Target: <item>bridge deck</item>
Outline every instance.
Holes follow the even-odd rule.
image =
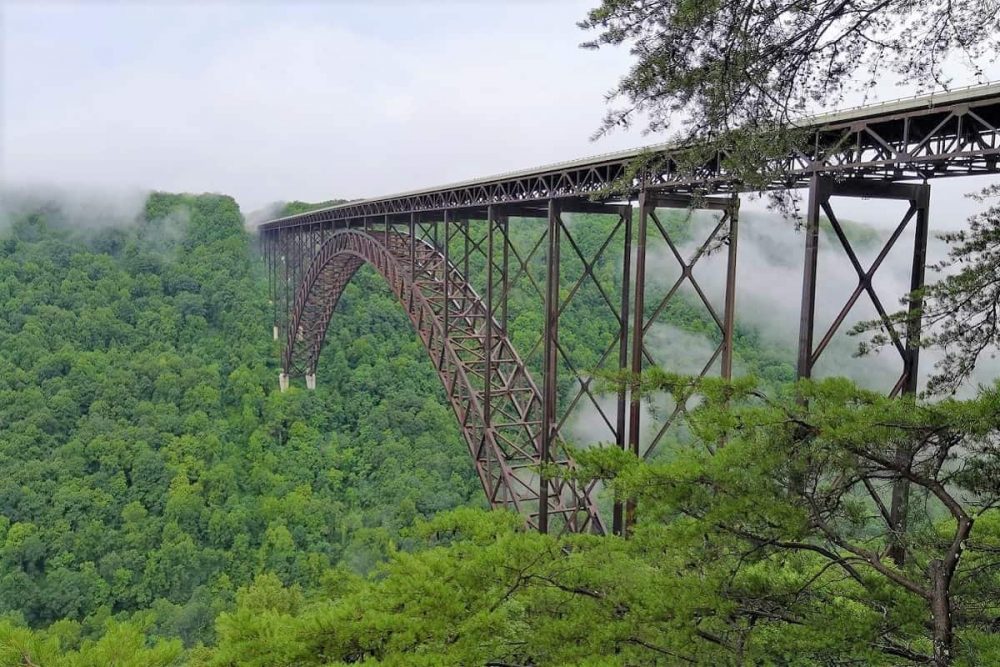
[[[812,173],[821,172],[852,179],[899,181],[996,172],[1000,141],[1000,83],[885,102],[813,117],[798,123],[811,134],[810,146],[782,159],[780,166],[789,179],[772,184],[773,189],[804,185]],[[695,171],[680,168],[672,157],[680,149],[674,144],[659,144],[414,191],[361,200],[274,220],[259,227],[264,232],[287,227],[378,216],[483,207],[493,204],[532,203],[554,198],[584,198],[599,195],[614,186],[620,198],[636,193],[643,186],[669,192],[685,192],[705,188],[721,193],[745,189],[728,171],[723,154],[714,155]],[[625,181],[628,165],[641,155],[656,156],[657,171]]]

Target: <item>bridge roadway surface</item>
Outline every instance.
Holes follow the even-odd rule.
[[[592,383],[593,369],[576,369],[559,342],[559,323],[583,283],[596,285],[617,327],[597,367],[636,374],[656,363],[645,337],[684,282],[692,286],[718,328],[721,342],[700,374],[706,376],[718,361],[723,378],[732,375],[739,201],[736,194],[747,189],[728,169],[725,154],[717,151],[693,167],[680,165],[682,148],[663,144],[431,188],[356,201],[270,221],[257,228],[270,277],[275,339],[283,341],[281,385],[286,388],[291,377],[305,376],[308,389],[316,387],[316,367],[335,306],[357,268],[367,263],[380,272],[407,313],[434,364],[459,423],[490,505],[520,511],[530,526],[543,530],[602,533],[608,530],[594,500],[596,485],[574,481],[564,430],[573,410],[583,403],[601,414],[611,442],[640,456],[649,457],[685,408],[680,403],[662,423],[644,425],[641,401],[620,388],[614,411],[606,408]],[[883,299],[874,289],[872,277],[906,230],[912,230],[911,292],[924,286],[930,179],[997,173],[1000,148],[1000,83],[899,100],[813,117],[797,123],[808,140],[785,156],[762,161],[765,173],[780,174],[765,189],[808,187],[797,376],[810,377],[816,363],[862,295],[870,298],[901,360],[901,374],[889,394],[913,394],[918,384],[920,301],[909,299],[910,321],[903,328],[891,323]],[[873,264],[863,267],[834,211],[835,196],[901,201],[907,208]],[[815,342],[820,215],[827,217],[859,280],[834,322]],[[526,358],[541,350],[540,384],[507,336],[508,296],[526,276],[542,301],[544,330]],[[658,209],[695,207],[718,212],[718,222],[691,257],[684,258],[657,213]],[[647,304],[646,249],[649,242],[664,243],[677,258],[681,276],[665,296]],[[616,222],[596,257],[584,257],[562,215],[577,212],[607,214]],[[710,246],[728,246],[723,308],[710,303],[692,271]],[[510,219],[539,218],[546,230],[530,252],[518,251],[509,236]],[[621,282],[608,294],[593,272],[602,257],[616,253]],[[623,534],[636,518],[633,504],[615,503],[611,530]],[[583,274],[570,286],[559,270],[568,259],[582,262]],[[473,254],[486,265],[480,295],[468,274]],[[536,282],[527,266],[544,251],[546,277]],[[568,373],[574,381],[568,395],[558,387],[557,376]],[[891,295],[893,304],[907,295]]]
[[[947,176],[962,176],[995,172],[1000,151],[1000,83],[886,102],[809,118],[797,124],[812,136],[808,148],[783,158],[791,179],[771,184],[772,189],[808,186],[811,175],[818,172],[840,178],[884,181],[923,180]],[[738,192],[745,189],[730,177],[721,154],[716,154],[692,174],[671,158],[679,149],[671,144],[659,144],[430,188],[362,200],[269,221],[259,228],[262,233],[285,227],[374,216],[486,206],[492,204],[545,201],[551,198],[588,198],[613,186],[623,187],[629,165],[641,157],[656,157],[661,163],[659,171],[631,179],[631,187],[624,192],[635,197],[642,188],[679,193],[707,188],[714,192]]]

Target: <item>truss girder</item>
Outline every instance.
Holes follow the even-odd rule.
[[[877,108],[842,119],[820,119],[801,123],[806,136],[800,147],[784,157],[763,163],[766,173],[782,174],[767,188],[780,189],[808,186],[812,174],[821,173],[844,180],[894,181],[992,173],[997,173],[1000,156],[1000,92],[991,88],[984,92],[972,90],[962,99],[938,106],[932,100],[901,111],[881,111]],[[288,226],[312,225],[366,217],[478,208],[499,204],[542,202],[550,199],[595,197],[612,190],[628,199],[644,189],[679,193],[711,191],[722,193],[743,190],[743,186],[731,172],[726,154],[722,150],[710,154],[699,167],[683,166],[677,147],[655,146],[649,148],[593,158],[427,190],[360,201],[272,221],[261,228],[266,231]],[[638,156],[651,157],[655,168],[631,176],[629,166]]]

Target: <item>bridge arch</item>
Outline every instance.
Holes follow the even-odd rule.
[[[432,361],[455,414],[490,506],[518,511],[531,527],[537,527],[543,487],[538,475],[543,427],[541,393],[506,335],[467,280],[434,245],[391,229],[386,231],[343,229],[332,234],[318,249],[295,292],[282,360],[285,376],[304,376],[314,382],[316,368],[333,312],[346,286],[360,267],[369,263],[385,280],[406,313]],[[587,487],[563,476],[551,476],[545,481],[548,522],[571,532],[604,532],[601,520]],[[548,456],[558,469],[572,469],[573,463],[562,446]]]

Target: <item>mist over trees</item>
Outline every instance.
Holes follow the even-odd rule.
[[[146,627],[189,644],[212,637],[212,620],[257,573],[270,572],[288,585],[318,586],[326,569],[342,561],[362,573],[385,557],[400,529],[416,517],[479,500],[474,479],[435,376],[407,331],[406,317],[372,275],[361,275],[345,296],[346,324],[333,334],[325,361],[331,369],[351,365],[316,393],[274,391],[276,351],[261,325],[270,321],[263,275],[236,203],[229,197],[153,194],[134,219],[110,219],[103,229],[78,229],[71,209],[55,204],[17,216],[0,244],[0,505],[0,612],[31,626],[75,627],[77,636],[99,631],[108,619],[141,614]],[[378,393],[390,375],[395,396]],[[364,302],[362,315],[350,317]]]

